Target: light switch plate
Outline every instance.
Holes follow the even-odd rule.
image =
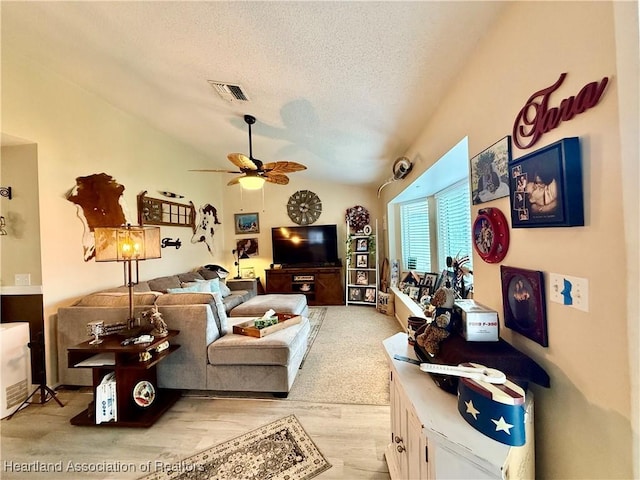
[[[588,297],[589,295],[588,280],[584,278],[576,277],[565,275],[549,273],[549,299],[551,301],[575,308],[583,311],[588,312]]]

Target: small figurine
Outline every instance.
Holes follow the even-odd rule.
[[[154,305],[152,309],[142,313],[143,318],[147,319],[154,328],[151,334],[156,337],[163,337],[168,335],[168,330],[167,325],[164,321],[162,317],[162,313],[159,312],[157,305]]]

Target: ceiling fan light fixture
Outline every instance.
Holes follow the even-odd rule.
[[[263,177],[257,176],[246,176],[239,178],[239,182],[242,188],[249,190],[257,190],[263,187],[265,180]]]

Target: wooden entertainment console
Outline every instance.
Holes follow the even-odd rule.
[[[341,267],[285,267],[287,268],[266,269],[266,293],[298,293],[306,295],[308,305],[312,306],[329,305],[344,305],[344,299],[343,275]]]

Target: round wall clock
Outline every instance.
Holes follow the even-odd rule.
[[[509,231],[507,222],[503,213],[498,208],[487,208],[479,210],[476,220],[473,225],[473,237],[474,247],[476,251],[483,260],[488,263],[497,263],[503,260],[508,250],[509,242]]]
[[[313,192],[306,190],[300,190],[291,195],[287,204],[287,212],[292,221],[300,225],[306,225],[313,224],[319,217],[322,212],[322,204],[320,198]]]

